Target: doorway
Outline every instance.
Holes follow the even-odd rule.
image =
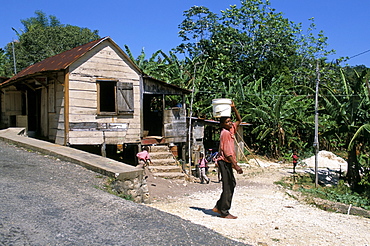
[[[29,134],[37,136],[40,135],[41,125],[41,90],[34,90],[36,91],[31,90],[27,90],[27,110],[28,130]]]
[[[163,95],[144,94],[143,107],[143,115],[144,127],[144,131],[147,131],[147,136],[163,136]]]

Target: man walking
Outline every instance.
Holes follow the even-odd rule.
[[[212,211],[219,214],[223,218],[232,219],[236,219],[237,217],[230,214],[229,209],[231,208],[231,204],[235,186],[236,186],[236,181],[233,172],[234,168],[238,174],[242,174],[243,170],[237,165],[235,149],[234,140],[237,129],[241,122],[241,118],[235,106],[233,101],[231,105],[232,110],[235,114],[236,118],[236,122],[232,122],[231,117],[220,117],[220,125],[222,129],[220,136],[220,141],[219,156],[217,160],[218,165],[221,173],[222,183],[222,193],[220,197]]]

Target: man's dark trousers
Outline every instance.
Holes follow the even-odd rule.
[[[235,186],[236,186],[236,181],[233,173],[232,164],[221,160],[217,162],[221,173],[222,183],[222,192],[219,200],[218,200],[216,205],[217,209],[221,212],[221,216],[227,216],[229,213],[229,209],[231,208],[231,204]]]

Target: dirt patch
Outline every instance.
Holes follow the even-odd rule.
[[[217,168],[211,167],[208,173],[208,177],[210,177],[210,184],[201,184],[199,179],[195,177],[191,177],[189,182],[188,178],[185,180],[156,178],[149,173],[147,181],[152,202],[155,202],[176,199],[181,197],[185,197],[197,192],[206,192],[213,191],[217,190],[221,188],[222,184],[218,179],[217,172]],[[251,182],[250,178],[261,174],[262,173],[267,171],[267,169],[261,168],[244,168],[244,175],[235,175],[237,182],[237,186],[242,186],[249,185]]]

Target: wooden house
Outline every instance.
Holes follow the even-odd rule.
[[[147,76],[140,70],[111,38],[107,37],[74,48],[30,66],[20,72],[13,77],[0,84],[1,96],[1,123],[8,127],[25,127],[29,135],[33,135],[63,145],[81,146],[132,145],[148,144],[152,143],[148,139],[161,143],[177,143],[186,142],[186,123],[184,97],[189,91]],[[179,99],[183,106],[174,108],[167,106],[166,98],[170,95],[176,95]]]

